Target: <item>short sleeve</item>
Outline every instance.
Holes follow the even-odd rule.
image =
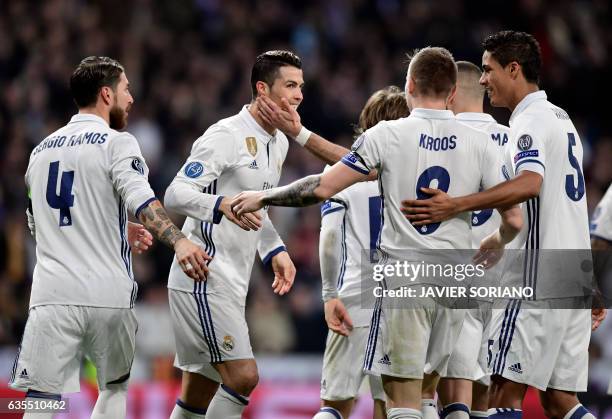
[[[512,129],[512,161],[516,176],[523,170],[528,170],[539,174],[544,177],[546,161],[545,134],[544,130],[540,129],[542,122],[535,121],[531,118],[527,118]]]

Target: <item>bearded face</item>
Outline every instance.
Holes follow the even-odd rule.
[[[124,110],[119,106],[115,97],[115,101],[112,108],[110,110],[109,118],[109,122],[110,128],[117,130],[122,130],[127,126],[128,118],[128,114],[129,104]]]

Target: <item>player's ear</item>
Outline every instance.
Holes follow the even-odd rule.
[[[260,96],[269,96],[270,90],[270,89],[267,83],[262,81],[257,81],[256,84],[256,89],[259,97]]]
[[[413,95],[416,88],[416,85],[414,80],[412,77],[408,77],[406,88],[408,94]]]
[[[450,93],[448,97],[447,96],[446,105],[446,106],[448,110],[450,105],[451,107],[455,99],[457,91],[457,87],[455,83],[452,88]]]
[[[109,105],[111,105],[113,101],[113,95],[114,93],[111,87],[107,86],[102,86],[100,90],[100,96],[102,99],[104,104]]]
[[[507,67],[508,72],[511,78],[515,81],[518,76],[521,68],[520,64],[515,61],[509,63]]]

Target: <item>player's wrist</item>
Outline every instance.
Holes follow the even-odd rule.
[[[333,291],[329,291],[331,292],[327,292],[323,293],[322,298],[323,302],[326,303],[334,299],[338,299],[338,293]]]
[[[300,146],[304,147],[306,143],[310,137],[312,133],[311,131],[306,128],[302,125],[301,126],[301,127],[297,133],[294,137],[294,139]]]

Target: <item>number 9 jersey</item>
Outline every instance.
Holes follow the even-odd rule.
[[[419,190],[423,187],[440,189],[452,196],[462,196],[477,192],[482,188],[487,189],[503,181],[501,156],[488,134],[459,122],[450,110],[414,109],[408,117],[392,121],[384,121],[367,131],[356,142],[351,153],[343,158],[344,163],[356,170],[365,173],[378,168],[383,210],[382,233],[379,247],[385,251],[393,249],[471,249],[471,213],[462,213],[447,221],[423,226],[413,226],[400,211],[401,201],[405,199],[426,199],[430,196]]]
[[[31,203],[30,211],[35,223],[36,252],[37,262],[34,270],[30,306],[55,304],[118,308],[132,308],[138,287],[133,279],[130,245],[127,238],[127,210],[136,215],[156,197],[147,180],[148,170],[136,139],[129,133],[115,131],[101,118],[92,114],[76,114],[69,123],[46,138],[32,151],[25,178]]]

